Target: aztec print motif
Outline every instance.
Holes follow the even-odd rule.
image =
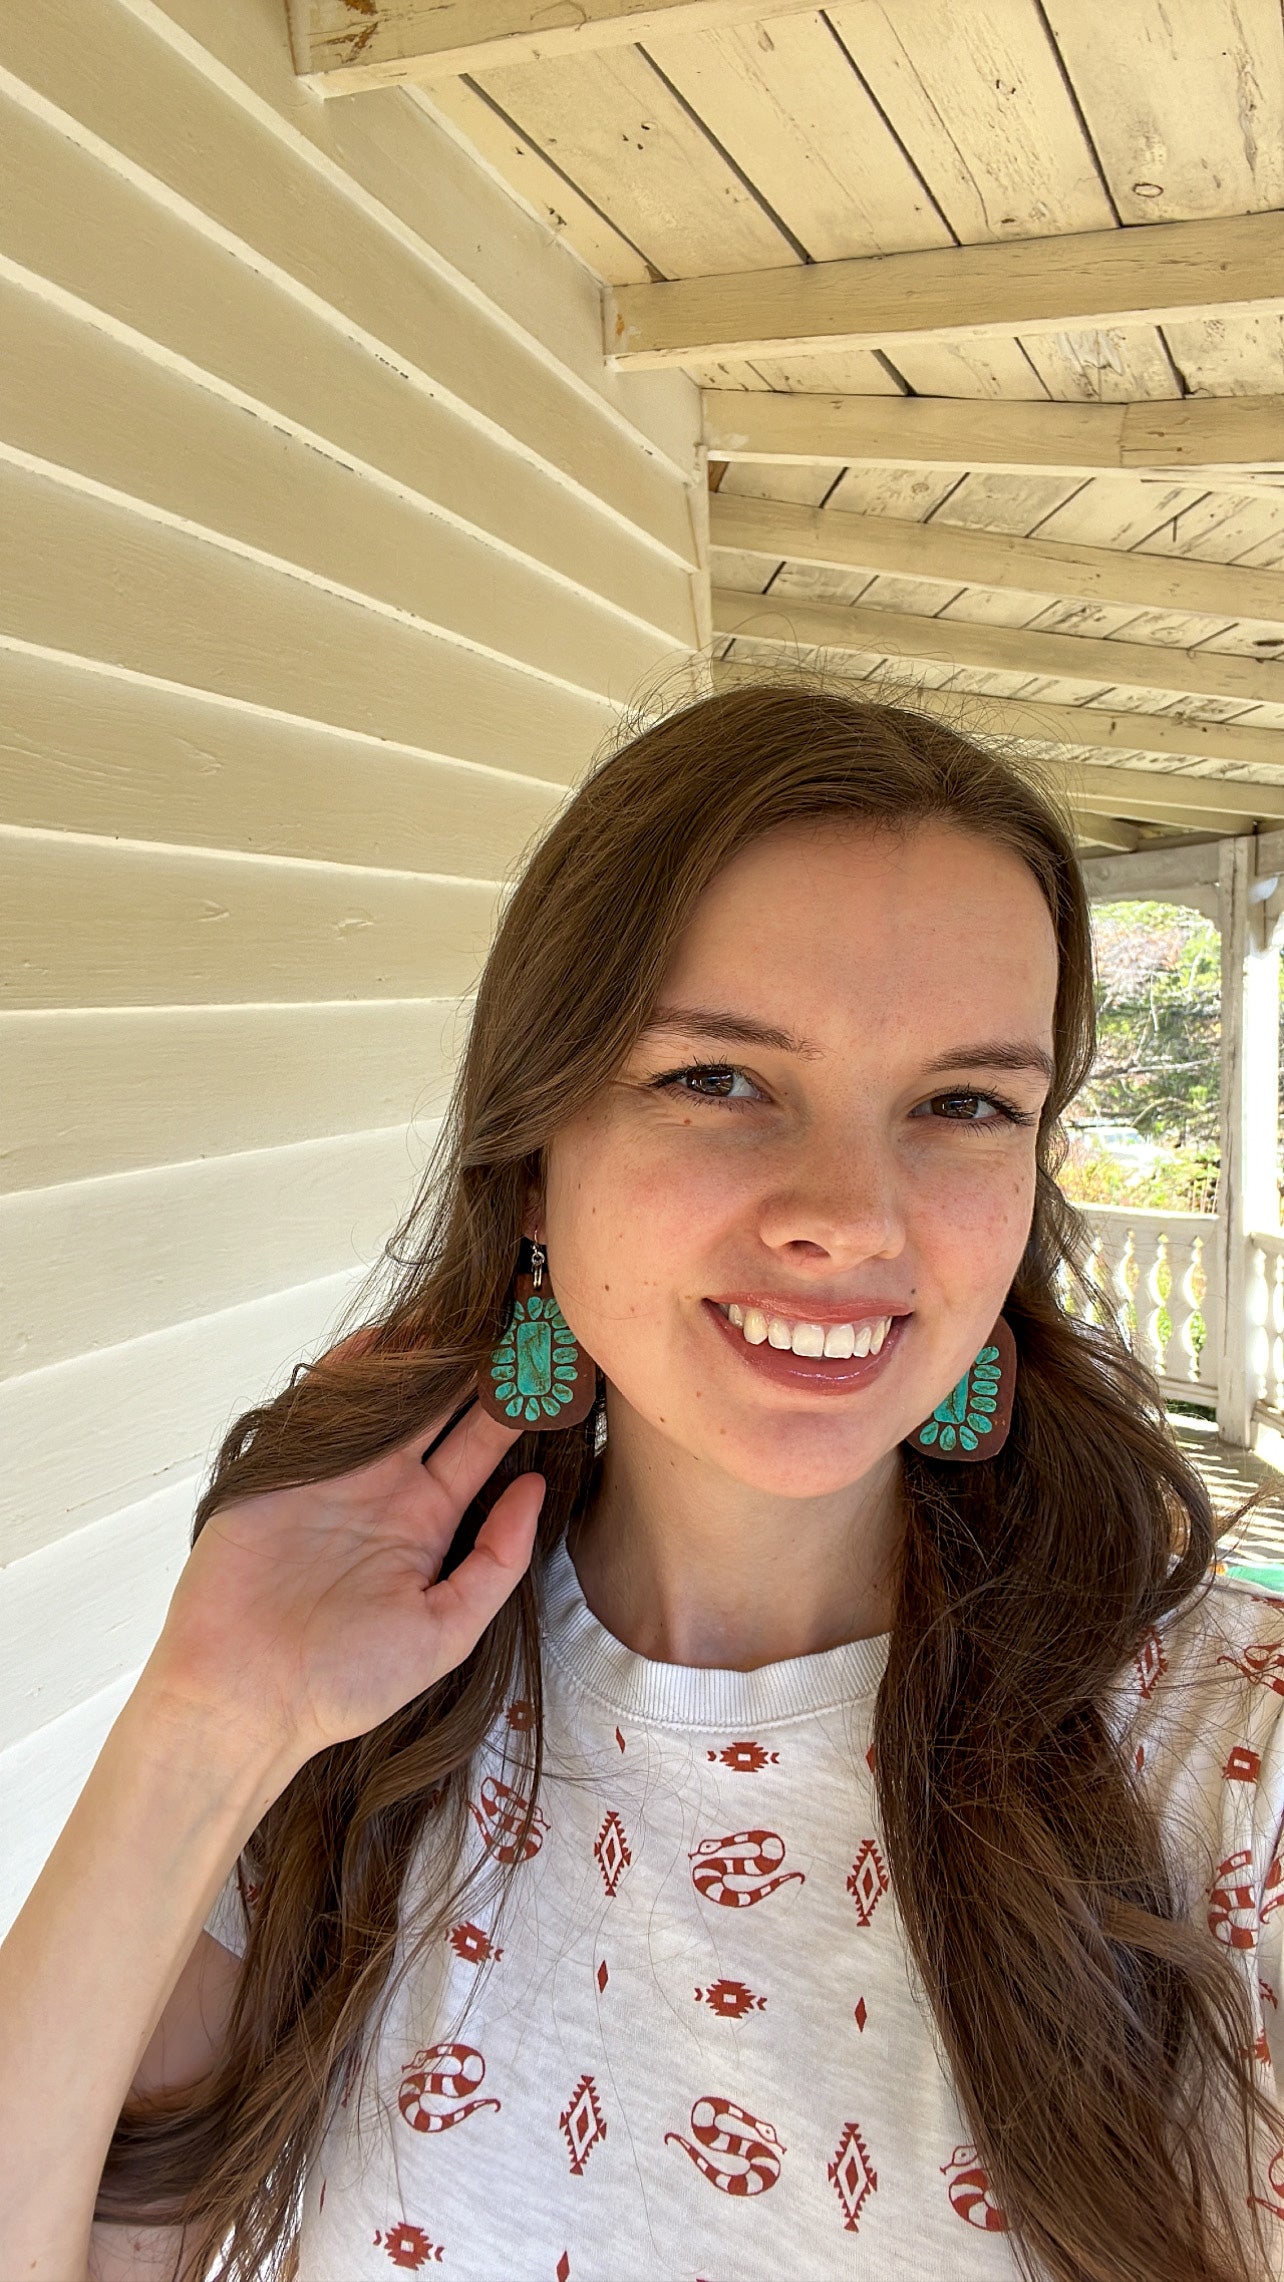
[[[858,1643],[761,1674],[704,1673],[635,1660],[590,1620],[564,1564],[546,1609],[546,1783],[533,1813],[518,1748],[531,1736],[528,1699],[507,1703],[467,1785],[470,1886],[394,2006],[366,2073],[349,2074],[305,2207],[298,2282],[393,2282],[397,2274],[477,2282],[623,2282],[611,2246],[646,2244],[644,2271],[668,2282],[745,2282],[749,2274],[1018,2282],[1005,2199],[971,2137],[940,2065],[907,1964],[874,1779],[871,1714],[886,1643]],[[1213,1588],[1203,1620],[1166,1620],[1119,1676],[1120,1745],[1191,1877],[1195,1921],[1241,1975],[1254,2005],[1255,2053],[1268,2091],[1284,2047],[1284,1694],[1284,1612],[1228,1583]],[[1284,2145],[1250,2182],[1255,2204],[1277,2224],[1284,2273]],[[512,1874],[502,1907],[486,1882],[499,1862]]]

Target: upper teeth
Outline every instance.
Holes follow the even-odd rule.
[[[858,1327],[852,1322],[827,1326],[816,1323],[790,1320],[732,1302],[725,1309],[730,1321],[741,1329],[747,1342],[757,1345],[765,1342],[779,1349],[790,1349],[797,1355],[840,1358],[860,1357],[880,1351],[894,1318],[888,1317],[864,1322]]]

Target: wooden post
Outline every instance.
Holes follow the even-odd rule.
[[[1254,1264],[1249,1240],[1254,1230],[1275,1229],[1280,1221],[1276,1166],[1279,1072],[1280,961],[1277,880],[1257,875],[1255,835],[1241,834],[1224,839],[1219,850],[1218,906],[1221,947],[1220,1181],[1218,1195],[1224,1279],[1220,1353],[1217,1360],[1217,1429],[1220,1439],[1242,1448],[1252,1448],[1256,1392]]]

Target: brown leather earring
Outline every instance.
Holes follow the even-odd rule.
[[[950,1394],[937,1406],[929,1418],[905,1441],[927,1456],[970,1464],[994,1456],[1006,1440],[1010,1425],[1017,1369],[1017,1354],[1014,1336],[1006,1319],[1001,1313],[988,1339]]]
[[[597,1389],[597,1366],[580,1346],[562,1314],[544,1271],[546,1255],[537,1241],[532,1245],[531,1274],[517,1274],[512,1308],[505,1332],[478,1377],[478,1397],[481,1408],[503,1425],[519,1425],[529,1432],[559,1429],[582,1422],[593,1406]]]

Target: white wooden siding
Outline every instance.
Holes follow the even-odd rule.
[[[0,864],[0,1229],[6,1298],[0,1339],[0,1927],[25,1894],[160,1623],[209,1462],[230,1420],[319,1348],[415,1191],[440,1115],[499,906],[528,849],[638,690],[684,665],[707,622],[707,526],[698,391],[685,375],[616,374],[603,366],[601,282],[441,119],[393,89],[336,110],[297,84],[280,0],[50,0],[0,18]]]

